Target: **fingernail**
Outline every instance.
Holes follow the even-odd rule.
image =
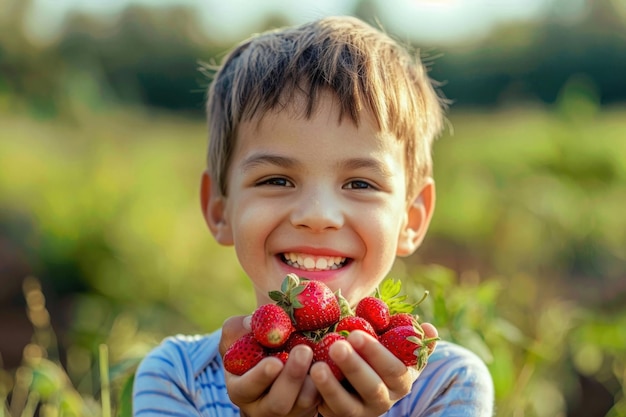
[[[353,331],[355,332],[351,332],[348,339],[351,345],[355,347],[357,349],[362,348],[365,343],[365,338],[364,334],[360,331]]]
[[[249,331],[251,330],[251,320],[252,316],[250,315],[243,317],[243,321],[242,323],[245,329]]]
[[[349,344],[343,341],[340,341],[333,344],[331,348],[333,352],[333,359],[337,362],[343,361],[348,358],[351,349]]]
[[[290,355],[293,355],[296,360],[297,361],[302,363],[303,362],[310,362],[312,358],[312,351],[303,347],[299,347],[297,346],[291,351]]]
[[[317,384],[321,384],[325,383],[328,379],[330,372],[327,364],[323,363],[314,363],[310,370],[310,374],[313,379]]]

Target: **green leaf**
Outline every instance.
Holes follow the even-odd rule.
[[[380,285],[378,289],[378,298],[379,298],[386,302],[391,299],[395,297],[400,293],[402,285],[401,281],[390,278],[386,278]]]
[[[268,294],[270,298],[271,299],[276,302],[280,302],[283,301],[284,297],[284,293],[283,293],[280,291],[270,291]]]
[[[133,385],[135,376],[134,372],[125,382],[120,393],[117,417],[132,417],[132,397]]]
[[[402,281],[386,278],[377,289],[375,296],[385,302],[389,308],[391,314],[404,313],[414,313],[416,306],[423,301],[427,294],[427,292],[423,298],[416,303],[410,303],[406,301],[408,297],[405,293],[401,295],[402,285]]]
[[[296,274],[290,273],[284,279],[281,285],[281,291],[286,294],[294,288],[298,286],[300,282],[300,279]]]

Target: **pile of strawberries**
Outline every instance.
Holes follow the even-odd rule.
[[[254,366],[265,357],[274,356],[285,362],[294,346],[305,343],[314,351],[313,362],[325,361],[339,381],[344,379],[342,372],[329,356],[329,347],[337,341],[344,339],[354,330],[365,331],[378,340],[407,366],[416,367],[419,371],[425,366],[438,338],[436,334],[427,334],[412,313],[417,304],[405,303],[406,296],[400,295],[400,281],[385,280],[375,294],[361,299],[353,310],[339,291],[335,293],[323,282],[301,278],[294,274],[288,274],[284,280],[279,291],[270,291],[269,296],[276,303],[259,306],[253,313],[251,320],[251,332],[238,339],[226,352],[223,359],[225,369],[232,374],[241,375]],[[428,326],[427,331],[432,332]]]

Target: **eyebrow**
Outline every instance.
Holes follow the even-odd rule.
[[[258,153],[250,156],[244,160],[241,166],[242,171],[246,171],[262,165],[271,165],[284,168],[289,168],[294,169],[301,165],[297,160],[288,157],[266,153]],[[386,178],[392,177],[394,175],[387,166],[374,158],[360,158],[349,158],[338,162],[336,166],[340,169],[353,170],[366,169],[371,171],[376,174]]]
[[[250,156],[244,160],[241,166],[243,171],[246,171],[261,165],[272,165],[281,167],[286,168],[294,168],[299,164],[294,159],[278,155],[272,154],[262,153],[258,153]]]
[[[372,158],[351,158],[346,160],[342,161],[338,164],[341,167],[351,170],[366,169],[372,171],[376,174],[386,178],[392,177],[393,175],[389,168],[387,166],[376,159]]]

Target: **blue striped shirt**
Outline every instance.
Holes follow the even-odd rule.
[[[238,407],[230,401],[225,385],[223,368],[218,349],[221,331],[206,335],[169,337],[145,357],[137,370],[133,392],[133,415],[137,417],[162,417],[166,416],[179,417],[199,416],[208,417],[219,417],[240,416]],[[441,340],[430,358],[428,364],[414,384],[411,392],[395,404],[384,416],[389,417],[433,417],[437,416],[454,417],[490,417],[493,413],[494,393],[492,379],[485,365],[476,355],[464,348]]]

